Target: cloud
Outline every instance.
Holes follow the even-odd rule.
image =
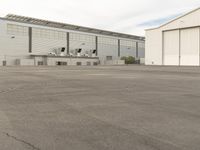
[[[167,16],[163,18],[152,20],[144,22],[141,23],[136,26],[141,27],[146,27],[144,28],[148,27],[151,27],[158,26],[169,21],[174,19],[179,16],[183,14],[184,13],[178,13],[178,14]]]
[[[157,0],[58,0],[21,0],[0,0],[0,15],[4,16],[9,13],[27,16],[49,20],[68,23],[78,25],[107,30],[111,30],[116,32],[120,32],[129,34],[140,35],[144,35],[144,29],[149,28],[153,25],[159,25],[170,19],[176,15],[184,13],[200,6],[200,1],[194,0],[169,0],[165,1]]]

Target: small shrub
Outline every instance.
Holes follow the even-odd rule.
[[[121,60],[125,60],[125,64],[134,64],[135,62],[135,58],[131,56],[125,57],[125,56],[121,58]]]

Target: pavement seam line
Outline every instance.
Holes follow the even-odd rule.
[[[35,150],[41,150],[41,149],[26,141],[22,139],[20,139],[14,136],[9,134],[10,133],[3,132],[3,134],[4,134],[8,137],[13,139],[24,144],[28,145],[30,147]]]

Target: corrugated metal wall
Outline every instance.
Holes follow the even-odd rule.
[[[136,57],[136,41],[124,40],[120,40],[120,55],[121,57],[126,56],[132,56]]]
[[[66,36],[67,36],[65,32],[62,32],[54,30],[50,30],[39,28],[33,28],[32,31],[32,53],[35,54],[47,54],[49,52],[54,51],[52,50],[59,47],[63,47],[67,48],[67,40]]]
[[[28,28],[23,26],[8,24],[7,24],[4,22],[0,21],[0,61],[1,61],[0,65],[2,65],[2,61],[6,59],[7,61],[7,65],[14,65],[16,59],[26,57],[28,53]]]
[[[85,53],[86,51],[89,52],[92,50],[95,50],[96,49],[96,45],[95,41],[96,37],[91,35],[82,34],[76,33],[70,33],[69,36],[70,37],[69,42],[70,43],[69,47],[70,51],[72,50],[73,52],[73,50],[81,48],[82,49],[82,53]]]
[[[113,61],[114,59],[118,59],[118,41],[119,40],[110,38],[104,37],[98,37],[98,56],[105,60],[106,60],[107,55],[108,56],[112,56]]]
[[[119,59],[123,56],[132,56],[136,57],[136,42],[131,39],[123,39],[107,36],[84,34],[85,33],[77,33],[73,32],[65,31],[39,26],[34,25],[32,26],[14,22],[0,20],[0,62],[5,59],[8,60],[10,65],[14,65],[16,60],[22,58],[28,58],[31,54],[46,55],[54,49],[56,48],[63,47],[68,48],[67,41],[67,33],[69,33],[69,50],[74,50],[78,48],[83,48],[83,53],[86,51],[94,50],[98,47],[98,58],[106,60],[107,56],[112,56],[112,60]],[[144,46],[139,47],[139,53],[138,51],[140,57],[144,57]],[[98,40],[96,41],[96,36],[98,36]],[[32,38],[29,37],[31,32]],[[120,39],[120,45],[119,45],[119,39]]]
[[[145,58],[145,43],[138,42],[138,57],[141,58]]]

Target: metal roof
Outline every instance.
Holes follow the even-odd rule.
[[[57,28],[63,29],[72,30],[83,32],[86,32],[96,34],[98,34],[112,36],[124,38],[127,38],[132,39],[145,41],[145,37],[132,35],[120,33],[114,32],[103,30],[92,28],[80,26],[69,24],[57,22],[45,20],[28,17],[22,16],[17,15],[9,14],[3,19],[5,19],[11,21],[13,21],[23,23],[38,25]]]

